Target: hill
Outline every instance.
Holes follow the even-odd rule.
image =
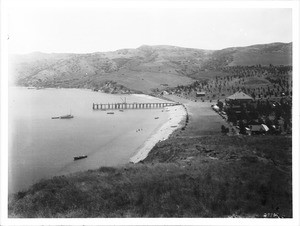
[[[291,138],[278,136],[252,137],[248,136],[238,137],[218,135],[214,136],[204,136],[196,138],[189,138],[171,139],[157,144],[143,163],[116,168],[104,167],[94,170],[56,177],[47,180],[43,180],[27,189],[9,197],[8,215],[12,218],[73,218],[120,217],[254,217],[262,218],[266,212],[269,217],[292,217],[291,148]]]
[[[292,65],[292,43],[273,43],[271,44],[257,45],[246,47],[239,47],[213,51],[172,46],[147,46],[145,45],[135,49],[124,49],[108,52],[100,52],[85,54],[61,54],[53,53],[49,54],[37,52],[26,55],[15,55],[11,57],[11,63],[10,71],[15,83],[22,86],[61,87],[86,88],[103,89],[108,83],[113,85],[112,89],[106,91],[109,92],[129,92],[129,90],[136,92],[150,93],[154,90],[160,90],[166,86],[172,87],[191,84],[196,79],[205,79],[219,75],[219,73],[224,73],[219,68],[239,65],[243,66],[260,65]]]

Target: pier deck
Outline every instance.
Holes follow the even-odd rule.
[[[172,103],[168,102],[170,103],[112,103],[104,104],[100,103],[100,104],[93,103],[93,110],[102,110],[123,109],[121,110],[130,109],[152,109],[163,108],[169,106],[181,105],[179,104],[181,103]]]

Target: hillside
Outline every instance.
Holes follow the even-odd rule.
[[[145,45],[135,49],[125,49],[109,52],[99,52],[87,54],[59,54],[55,53],[49,54],[37,52],[26,55],[16,55],[11,57],[11,63],[10,72],[16,84],[21,86],[91,88],[101,89],[109,84],[114,84],[112,88],[106,92],[130,92],[128,91],[149,93],[156,89],[160,90],[167,86],[172,87],[191,84],[196,79],[207,79],[225,72],[221,72],[220,68],[239,65],[243,66],[260,64],[263,65],[291,65],[292,53],[292,43],[273,43],[270,44],[231,48],[216,51],[177,47],[173,46],[147,46]]]
[[[227,48],[222,50],[214,51],[212,54],[210,59],[206,62],[204,68],[217,69],[221,67],[232,66],[249,66],[256,65],[267,66],[271,64],[274,65],[292,65],[292,43],[272,43],[268,44],[254,45],[246,47],[241,47]]]
[[[28,190],[19,192],[9,197],[8,215],[12,218],[73,218],[120,217],[255,217],[262,218],[266,212],[271,217],[276,217],[275,213],[281,217],[292,218],[291,147],[291,138],[278,136],[252,137],[248,136],[238,137],[217,135],[215,136],[204,136],[196,138],[181,138],[167,140],[157,144],[143,163],[116,168],[104,167],[94,170],[56,177],[48,180],[43,180],[32,186]]]

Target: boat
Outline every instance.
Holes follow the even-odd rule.
[[[160,117],[155,117],[155,119],[158,119]]]
[[[71,110],[70,113],[66,115],[60,116],[55,116],[51,118],[53,119],[70,119],[75,117],[71,114]]]
[[[82,156],[77,156],[73,157],[74,159],[74,161],[82,159],[87,158],[87,155],[80,155]]]
[[[124,112],[124,110],[122,109],[118,110],[121,112]]]
[[[62,116],[57,116],[51,118],[53,119],[69,119],[74,118],[74,116],[70,114]]]
[[[74,118],[74,116],[70,114],[62,116],[58,117],[61,119],[69,119]]]
[[[107,114],[114,114],[114,112],[107,112]]]

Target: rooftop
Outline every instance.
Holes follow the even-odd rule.
[[[234,100],[253,100],[253,98],[243,92],[239,91],[230,96],[225,99]]]

